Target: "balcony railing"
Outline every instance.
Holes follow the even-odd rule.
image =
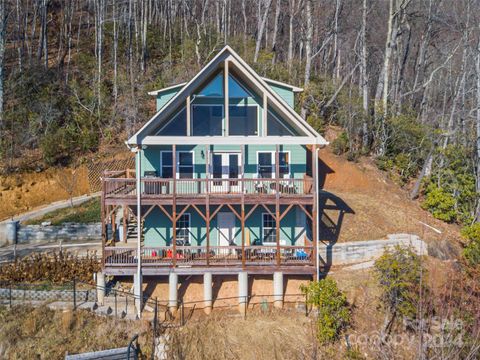
[[[277,247],[273,246],[246,246],[242,248],[241,246],[212,246],[208,248],[203,246],[177,246],[175,255],[173,247],[145,247],[141,249],[141,258],[142,266],[149,267],[198,266],[249,266],[273,266],[278,265]],[[313,265],[314,261],[313,256],[313,246],[280,246],[279,251],[280,265]],[[105,247],[104,252],[105,266],[132,267],[137,265],[138,256],[136,248],[109,247]]]
[[[152,196],[157,197],[161,196],[182,195],[191,196],[207,194],[230,195],[275,195],[277,192],[283,195],[306,195],[311,194],[313,182],[311,177],[306,176],[302,179],[296,179],[292,178],[286,179],[257,178],[207,179],[191,179],[141,178],[141,186],[142,196]],[[104,184],[104,196],[109,197],[137,196],[136,179],[132,178],[116,177],[103,178]]]

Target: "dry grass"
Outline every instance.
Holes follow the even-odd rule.
[[[126,346],[135,334],[140,334],[139,339],[144,358],[149,358],[152,343],[150,327],[149,323],[102,318],[85,311],[55,311],[45,307],[39,308],[23,307],[15,307],[11,310],[7,308],[0,308],[0,359],[63,359],[66,352],[73,354],[82,352],[93,351]]]
[[[312,320],[297,312],[257,312],[249,312],[246,320],[236,315],[217,312],[208,317],[189,323],[184,327],[170,332],[169,359],[246,359],[319,359],[319,355],[314,332],[315,326]]]

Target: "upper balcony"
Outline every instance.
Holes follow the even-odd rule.
[[[277,194],[283,204],[293,201],[298,201],[308,204],[313,200],[313,179],[306,174],[303,178],[210,178],[193,179],[189,178],[178,179],[174,178],[144,177],[140,179],[141,197],[143,204],[154,204],[160,201],[171,202],[174,197],[178,203],[200,200],[202,203],[208,196],[210,203],[214,204],[218,201],[225,202],[229,201],[238,202],[243,198],[245,203],[254,203],[275,201]],[[102,193],[107,204],[134,203],[137,197],[137,185],[133,169],[124,171],[113,171],[105,172],[105,177],[102,178],[103,188]]]

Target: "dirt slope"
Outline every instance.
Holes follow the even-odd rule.
[[[340,242],[360,240],[378,239],[392,233],[411,233],[419,235],[430,243],[434,242],[439,247],[443,247],[458,243],[459,235],[459,226],[447,224],[433,218],[431,214],[421,208],[419,202],[410,200],[407,191],[401,188],[388,178],[387,174],[377,169],[372,160],[364,157],[357,162],[351,162],[340,156],[334,155],[328,147],[320,151],[320,170],[324,193],[322,194],[320,208],[324,203],[326,208],[323,218],[322,235],[327,239]],[[422,223],[422,222],[440,231],[440,234]]]

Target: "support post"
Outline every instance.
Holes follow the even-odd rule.
[[[317,146],[312,144],[312,166],[313,188],[313,194],[312,215],[312,240],[314,260],[316,270],[315,275],[315,280],[318,281],[319,279],[319,270],[318,247],[318,208],[317,210],[318,202],[317,194],[318,188],[318,176],[317,171],[318,155]]]
[[[281,272],[274,272],[273,279],[273,283],[274,307],[277,308],[282,308],[283,306],[283,296],[284,298],[283,289],[284,285],[283,284],[283,273]]]
[[[210,314],[212,310],[213,303],[212,290],[212,273],[204,273],[204,311],[206,314]]]
[[[105,214],[105,201],[106,185],[105,180],[102,176],[101,180],[102,184],[101,201],[101,221],[102,243],[102,267],[106,266],[105,265],[105,257],[106,235]]]
[[[238,292],[239,310],[241,314],[245,317],[248,304],[248,273],[246,272],[239,272],[238,275]]]
[[[170,312],[174,315],[176,314],[178,307],[178,295],[177,291],[178,285],[178,274],[171,272],[169,275],[169,297],[168,304]]]
[[[141,316],[141,312],[143,304],[143,289],[142,285],[143,281],[143,277],[141,273],[139,274],[134,274],[134,289],[135,307],[137,311],[137,315],[139,319]]]
[[[127,218],[128,216],[127,205],[125,204],[122,205],[123,215],[123,219],[122,223],[123,229],[123,239],[122,239],[124,243],[127,243]]]
[[[209,145],[206,145],[206,201],[205,205],[206,213],[206,263],[207,267],[209,266],[210,248],[210,206],[209,202],[210,180],[210,156]]]
[[[224,65],[224,80],[223,84],[224,88],[224,105],[225,127],[225,131],[224,136],[228,136],[229,134],[229,88],[228,84],[229,70],[229,64],[228,60],[225,60]]]
[[[277,267],[280,267],[281,263],[280,244],[280,208],[279,199],[280,195],[279,180],[279,146],[277,143],[276,147],[275,158],[275,176],[276,186],[275,209],[276,231],[276,257]]]
[[[96,288],[97,302],[100,306],[104,304],[105,292],[106,288],[105,287],[106,285],[105,280],[105,276],[103,272],[97,272],[96,275]]]
[[[177,220],[176,209],[176,191],[177,163],[176,150],[176,146],[174,143],[172,146],[172,154],[173,176],[173,190],[172,213],[172,232],[173,238],[172,242],[173,248],[173,257],[172,261],[173,267],[176,267],[177,254],[176,245],[176,224]]]

